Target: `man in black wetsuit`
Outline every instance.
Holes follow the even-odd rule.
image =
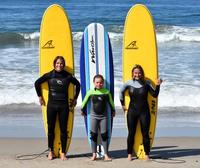
[[[143,141],[144,149],[146,156],[146,160],[150,159],[149,158],[150,146],[149,130],[150,124],[150,113],[148,101],[147,96],[148,98],[148,91],[153,97],[157,97],[159,93],[160,87],[161,82],[162,84],[162,80],[160,79],[157,80],[156,88],[155,91],[150,82],[150,81],[145,80],[144,72],[141,66],[137,65],[133,67],[132,72],[132,79],[128,81],[124,84],[120,90],[120,99],[122,107],[124,111],[128,111],[127,116],[128,135],[127,142],[127,146],[128,160],[132,160],[132,156],[134,140],[135,133],[138,120],[140,121],[142,135],[143,137]],[[129,105],[128,110],[126,109],[125,104],[124,95],[126,90],[128,90],[130,101]]]
[[[76,101],[80,91],[80,84],[78,80],[69,73],[68,72],[64,70],[65,65],[65,61],[63,57],[61,56],[57,56],[54,60],[54,69],[51,71],[45,74],[38,79],[37,79],[35,83],[35,87],[37,94],[38,95],[40,104],[42,105],[45,103],[42,96],[41,88],[41,84],[45,82],[48,82],[49,90],[47,108],[47,113],[48,135],[48,147],[50,151],[48,157],[51,161],[53,158],[54,152],[53,154],[54,133],[55,125],[57,113],[58,113],[61,135],[61,144],[62,148],[61,159],[64,160],[66,159],[66,154],[67,132],[67,124],[69,111],[68,92],[69,84],[72,83],[76,88],[76,92],[74,98],[71,103],[71,107],[76,105]]]

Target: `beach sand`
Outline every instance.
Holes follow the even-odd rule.
[[[151,154],[152,160],[148,161],[137,160],[129,161],[125,158],[127,157],[126,150],[126,138],[112,138],[110,148],[110,154],[113,159],[112,162],[105,162],[102,160],[94,161],[90,161],[91,151],[87,142],[87,138],[73,138],[70,148],[67,155],[69,159],[65,161],[61,161],[60,159],[56,159],[49,161],[46,156],[47,152],[41,155],[34,159],[31,159],[31,157],[24,157],[21,155],[33,154],[37,154],[41,153],[47,149],[47,143],[45,138],[0,138],[0,168],[40,168],[49,168],[58,167],[62,168],[66,167],[75,168],[87,168],[91,167],[102,168],[102,167],[107,168],[122,168],[120,167],[127,168],[131,167],[138,168],[163,168],[186,168],[190,167],[195,168],[200,168],[200,137],[163,137],[161,138],[156,138],[152,149]],[[20,155],[22,157],[17,159]],[[30,159],[31,160],[22,160],[25,159]]]

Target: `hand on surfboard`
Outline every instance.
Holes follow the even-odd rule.
[[[127,106],[122,106],[123,111],[126,112],[129,110],[125,107]]]
[[[84,116],[86,116],[86,114],[82,111],[81,110],[81,115]]]
[[[70,99],[70,100],[69,104],[71,108],[75,107],[77,103],[77,100],[75,99]]]
[[[46,104],[45,103],[45,102],[42,96],[39,97],[39,102],[41,106]]]

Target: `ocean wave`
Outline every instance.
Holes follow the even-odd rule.
[[[195,91],[191,92],[190,86],[187,87],[179,89],[166,90],[166,88],[165,87],[161,89],[158,100],[158,106],[161,107],[185,107],[183,106],[189,107],[193,107],[195,108],[200,107],[199,98],[200,100],[200,94],[195,94],[200,92],[199,88],[193,89]],[[36,94],[34,88],[30,89],[31,88],[27,89],[24,87],[22,87],[24,88],[12,90],[14,89],[1,89],[0,94],[0,105],[19,104],[25,103],[26,104],[35,104],[39,105],[39,102]],[[114,98],[115,106],[120,108],[121,104],[119,100],[119,87],[117,86],[115,88],[115,94]],[[82,97],[80,92],[80,94],[77,101],[77,107],[80,107],[82,103],[81,97]],[[188,90],[187,92],[184,90]],[[117,84],[117,82],[116,81],[116,86]]]
[[[39,32],[28,33],[24,33],[8,32],[3,32],[5,33],[0,33],[0,43],[1,45],[14,44],[23,43],[27,41],[33,41],[38,40],[40,35],[39,36]]]
[[[199,42],[200,40],[200,27],[191,27],[177,26],[161,25],[156,27],[157,38],[158,42],[174,42],[178,41],[189,42]]]
[[[161,25],[157,25],[156,28],[156,32],[157,40],[159,43],[170,42],[175,42],[179,41],[186,42],[200,42],[200,27],[189,27],[179,26]],[[118,31],[109,31],[108,33],[111,40],[112,41],[116,42],[117,41],[121,41],[122,43],[123,37],[123,33]],[[73,32],[73,39],[76,41],[80,41],[82,38],[83,32]]]
[[[200,42],[200,27],[190,27],[180,26],[162,25],[157,25],[156,28],[157,41],[160,43],[169,42],[195,42]],[[0,44],[15,44],[30,41],[34,41],[38,40],[40,36],[40,32],[25,33],[5,32],[4,33],[0,33]],[[121,41],[122,43],[123,39],[123,31],[121,27],[122,26],[119,26],[120,32],[119,30],[115,28],[108,32],[110,39],[115,42]],[[83,33],[84,32],[78,31],[80,32],[72,32],[74,42],[75,41],[81,41]]]

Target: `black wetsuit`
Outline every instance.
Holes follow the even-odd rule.
[[[49,91],[47,109],[47,113],[48,133],[48,146],[51,151],[53,151],[54,135],[55,137],[54,132],[57,113],[58,113],[61,135],[61,139],[62,151],[64,154],[66,149],[67,135],[67,124],[69,111],[68,94],[68,88],[70,83],[71,83],[76,86],[76,92],[74,98],[76,100],[78,96],[80,91],[80,85],[79,81],[66,71],[57,72],[53,70],[48,73],[44,74],[43,76],[36,80],[35,84],[35,88],[38,96],[42,96],[41,89],[41,84],[45,82],[48,82]]]
[[[150,113],[147,96],[148,96],[148,91],[153,97],[157,97],[159,93],[160,86],[156,86],[156,89],[154,90],[149,81],[143,82],[139,80],[129,80],[129,81],[125,83],[122,87],[120,91],[120,100],[123,107],[124,105],[124,94],[127,89],[130,97],[130,103],[128,109],[127,120],[128,128],[127,149],[128,154],[132,154],[134,141],[135,131],[136,133],[136,128],[138,120],[140,121],[142,135],[143,137],[143,141],[144,149],[146,154],[149,155],[150,149],[149,127],[150,125]]]

